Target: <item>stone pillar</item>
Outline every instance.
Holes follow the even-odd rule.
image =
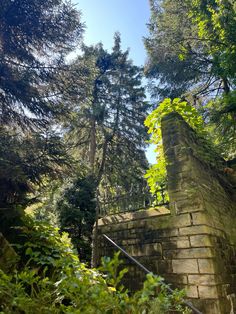
[[[98,221],[98,256],[111,256],[115,250],[101,235],[106,234],[129,253],[154,273],[163,276],[166,281],[174,287],[185,289],[187,298],[200,310],[205,314],[231,314],[236,313],[235,295],[236,291],[236,216],[235,191],[225,175],[210,165],[208,161],[208,149],[204,146],[202,141],[183,119],[179,114],[171,113],[162,120],[162,129],[164,150],[167,162],[168,188],[170,200],[170,211],[166,208],[158,208],[123,214],[110,215]],[[144,272],[124,258],[125,265],[129,267],[129,272],[126,277],[127,286],[133,289],[139,288],[145,278]],[[216,163],[222,163],[221,157],[215,156]]]
[[[164,150],[167,162],[168,186],[170,205],[172,215],[180,218],[188,214],[192,225],[179,228],[179,236],[186,236],[189,240],[190,245],[189,249],[179,250],[172,258],[173,273],[187,275],[188,290],[193,292],[188,295],[202,308],[204,313],[224,314],[236,312],[235,298],[236,274],[236,214],[235,191],[226,176],[208,163],[209,153],[202,140],[177,113],[171,113],[162,120],[162,129]],[[222,160],[215,155],[215,161],[218,165]]]

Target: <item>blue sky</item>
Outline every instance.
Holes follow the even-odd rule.
[[[145,63],[146,55],[145,49],[143,43],[143,37],[148,34],[146,23],[148,23],[150,13],[148,0],[73,0],[73,3],[77,4],[77,8],[82,11],[82,21],[85,21],[86,27],[84,37],[84,41],[86,45],[97,44],[99,41],[103,43],[105,49],[110,50],[113,45],[113,37],[115,32],[119,31],[121,35],[122,47],[125,51],[128,47],[130,50],[130,57],[134,62],[135,65],[142,65]],[[147,151],[147,155],[149,162],[154,163],[155,161],[155,157],[152,146]]]
[[[146,55],[142,39],[143,36],[147,35],[147,29],[146,24],[149,19],[149,5],[148,0],[73,0],[74,3],[77,3],[77,7],[82,11],[82,20],[86,23],[86,27],[84,38],[86,44],[95,44],[101,41],[104,45],[104,48],[109,49],[113,46],[113,37],[115,32],[118,31],[121,33],[122,45],[123,49],[130,48],[130,56],[136,65],[143,65],[145,61]]]

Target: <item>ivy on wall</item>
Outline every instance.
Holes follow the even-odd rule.
[[[162,196],[159,195],[159,190],[164,187],[167,183],[166,162],[163,149],[162,137],[161,126],[161,122],[164,116],[172,112],[175,112],[181,115],[186,122],[195,130],[199,137],[203,139],[205,134],[204,127],[204,123],[203,119],[198,112],[197,109],[192,106],[186,101],[184,101],[179,98],[175,98],[172,100],[169,98],[165,98],[158,106],[145,120],[145,124],[148,128],[148,133],[151,134],[150,142],[156,146],[155,151],[157,154],[157,163],[151,166],[147,171],[145,176],[149,184],[151,193],[156,194],[157,192],[157,198]],[[196,156],[197,154],[201,155],[202,148],[200,146],[198,151],[197,149]],[[211,160],[211,153],[209,153],[210,157],[208,156],[203,156],[205,161],[207,159]]]

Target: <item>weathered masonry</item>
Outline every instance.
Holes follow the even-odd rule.
[[[170,199],[170,210],[164,208],[146,210],[130,213],[111,215],[99,220],[98,225],[98,247],[97,254],[98,258],[105,255],[112,255],[114,249],[101,235],[106,234],[136,258],[154,273],[162,275],[172,286],[186,289],[188,299],[200,310],[205,314],[236,314],[236,198],[234,178],[227,174],[218,172],[206,162],[208,153],[202,146],[201,141],[193,131],[178,114],[173,113],[168,115],[163,119],[162,126],[163,142],[165,153],[168,163],[167,169],[168,175],[168,191]],[[129,272],[126,278],[127,285],[133,288],[139,287],[144,279],[144,273],[134,265],[127,261]]]

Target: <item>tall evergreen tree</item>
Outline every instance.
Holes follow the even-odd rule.
[[[67,157],[59,135],[52,131],[51,122],[62,109],[60,99],[54,95],[53,86],[57,85],[55,79],[60,70],[65,67],[65,56],[80,42],[83,28],[80,18],[80,13],[75,9],[70,1],[56,0],[43,1],[39,0],[6,0],[0,2],[0,121],[1,125],[0,132],[0,209],[8,208],[12,210],[16,205],[26,205],[26,194],[33,191],[36,184],[40,183],[45,176],[55,177],[63,169],[63,165],[68,164]],[[4,211],[9,213],[11,216],[11,211]]]
[[[71,125],[69,133],[77,147],[77,151],[81,157],[82,161],[90,165],[90,169],[96,178],[97,186],[103,181],[109,182],[114,186],[118,183],[123,184],[125,180],[117,179],[126,173],[126,176],[130,174],[129,180],[125,182],[131,184],[136,172],[140,177],[147,164],[144,152],[146,133],[143,123],[148,107],[145,98],[144,88],[142,86],[142,72],[140,68],[132,64],[128,56],[128,51],[122,52],[120,44],[120,34],[115,34],[114,45],[111,53],[108,53],[101,44],[93,47],[84,47],[83,51],[83,55],[79,57],[72,66],[74,89],[74,93],[77,97],[72,99],[75,104],[72,116],[74,121]],[[82,64],[87,72],[86,80],[81,80],[81,70],[76,71],[76,69],[81,69]],[[82,82],[82,87],[78,83]]]
[[[47,85],[54,79],[59,68],[62,67],[65,54],[69,52],[77,45],[81,38],[82,26],[80,18],[80,14],[69,1],[59,0],[50,0],[46,1],[40,0],[3,0],[0,5],[0,120],[1,124],[7,124],[11,123],[27,127],[37,124],[44,125],[46,121],[61,110],[56,98],[52,96],[52,91],[48,90]]]
[[[71,65],[69,75],[65,75],[63,83],[66,92],[63,96],[63,100],[71,112],[71,119],[64,121],[65,133],[65,141],[71,145],[73,155],[80,164],[80,168],[84,169],[83,178],[78,175],[70,186],[65,188],[61,198],[57,205],[57,210],[62,229],[68,230],[74,242],[82,259],[88,257],[90,253],[90,244],[92,228],[98,217],[98,200],[103,200],[122,193],[127,193],[134,186],[143,186],[145,181],[143,177],[147,164],[144,150],[147,134],[144,125],[144,121],[148,108],[142,83],[142,69],[134,65],[129,58],[128,51],[122,52],[120,35],[115,33],[114,44],[112,52],[107,52],[101,44],[89,47],[83,46],[83,53]]]
[[[151,10],[151,18],[149,26],[149,37],[144,41],[148,52],[149,58],[146,68],[147,75],[150,79],[155,81],[154,85],[153,92],[160,97],[178,97],[187,91],[192,93],[195,97],[199,95],[213,95],[224,92],[226,93],[235,88],[236,60],[235,56],[236,46],[236,26],[235,22],[236,10],[232,0],[221,1],[217,0],[211,1],[206,0],[192,1],[150,0]]]

